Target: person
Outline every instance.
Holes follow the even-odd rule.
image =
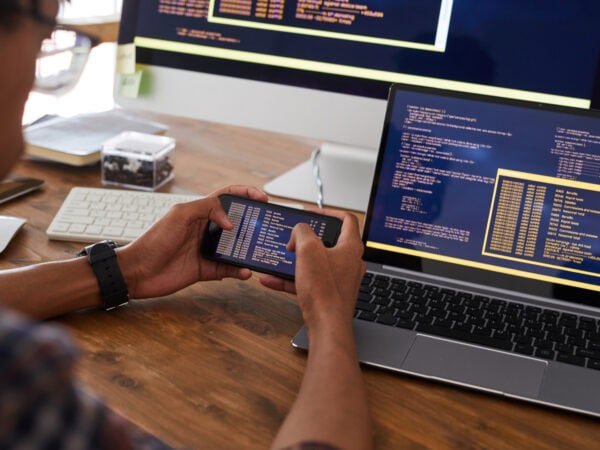
[[[142,432],[110,409],[73,380],[77,351],[66,332],[46,319],[83,309],[100,307],[104,299],[94,269],[84,255],[60,261],[47,262],[0,272],[0,448],[168,448],[163,442]],[[324,448],[367,449],[372,447],[372,428],[365,388],[358,363],[352,328],[354,302],[365,270],[357,220],[352,214],[324,211],[343,220],[342,232],[335,247],[326,249],[309,226],[300,224],[294,228],[288,246],[297,256],[296,282],[261,275],[260,281],[266,288],[295,294],[309,333],[310,345],[304,376],[296,399],[272,443],[273,448]],[[130,299],[141,299],[167,295],[196,282],[234,278],[246,281],[253,274],[248,270],[204,260],[198,250],[203,230],[210,219],[227,230],[233,227],[216,196],[222,193],[231,193],[267,201],[267,196],[257,188],[245,186],[229,186],[197,201],[175,205],[165,216],[134,242],[113,251]],[[41,43],[52,31],[59,5],[57,0],[3,0],[0,4],[0,58],[5,62],[0,70],[0,178],[6,176],[23,151],[22,118],[25,103],[35,78],[35,66]],[[169,240],[162,238],[168,232]]]

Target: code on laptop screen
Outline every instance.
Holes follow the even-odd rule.
[[[600,115],[589,111],[569,110],[478,99],[399,89],[394,91],[382,151],[376,192],[368,226],[367,247],[586,289],[600,290],[600,145]]]

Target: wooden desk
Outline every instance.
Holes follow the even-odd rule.
[[[254,278],[248,282],[229,281],[202,283],[165,298],[137,301],[115,312],[83,312],[61,318],[56,321],[70,329],[83,350],[78,376],[117,410],[172,445],[208,449],[267,449],[296,395],[303,373],[305,354],[290,347],[290,339],[302,324],[300,312],[292,297],[264,290]],[[364,373],[375,422],[375,440],[377,449],[422,448],[598,448],[600,430],[597,419],[537,406],[365,367]],[[178,140],[174,156],[176,178],[162,191],[207,193],[229,183],[262,184],[308,157],[313,145],[308,141],[184,119],[151,116],[170,123],[169,134]],[[77,185],[100,186],[100,167],[74,168],[25,160],[15,169],[17,174],[41,177],[48,181],[45,190],[1,206],[0,213],[28,217],[28,223],[0,259],[0,269],[72,256],[82,244],[48,241],[44,232],[70,188]]]

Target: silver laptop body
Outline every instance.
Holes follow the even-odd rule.
[[[600,417],[600,113],[593,111],[402,85],[392,86],[363,235],[367,273],[358,299],[354,327],[360,361],[364,364]],[[304,327],[291,341],[296,348],[309,349]]]

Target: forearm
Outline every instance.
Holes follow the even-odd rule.
[[[372,426],[363,379],[357,359],[351,326],[344,324],[336,327],[325,328],[321,331],[309,331],[310,346],[305,373],[298,396],[290,412],[273,443],[273,448],[285,448],[303,441],[314,441],[329,444],[344,449],[368,449],[372,447]]]
[[[72,311],[101,305],[98,282],[86,258],[81,257],[62,261],[44,263],[0,272],[0,305],[22,312],[31,317],[42,319],[58,316]]]

